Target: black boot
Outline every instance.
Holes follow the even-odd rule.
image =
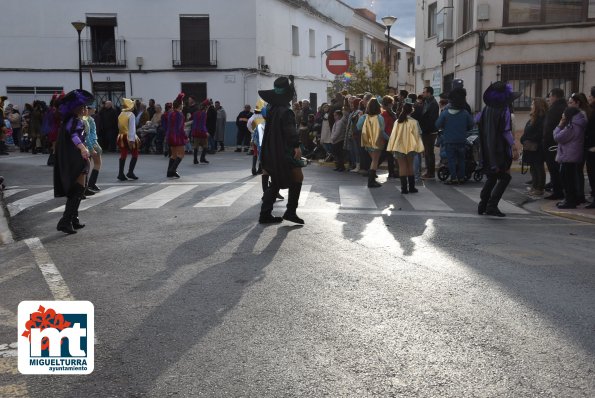
[[[76,224],[78,228],[81,225],[78,219],[78,208],[85,189],[81,184],[75,183],[70,192],[66,203],[64,212],[62,217],[58,223],[57,230],[69,234],[75,234],[76,232],[75,228],[76,228],[73,224],[73,220],[76,219]]]
[[[263,194],[261,209],[259,219],[259,223],[264,224],[281,223],[284,219],[281,217],[276,217],[272,215],[273,205],[275,201],[275,197],[279,189],[273,186],[268,186],[268,175],[267,178],[266,180],[267,186]],[[263,176],[263,189],[264,187],[265,176]]]
[[[371,169],[370,169],[368,173],[368,185],[367,183],[368,188],[372,188],[381,187],[381,183],[380,185],[376,180],[376,171]]]
[[[167,172],[167,177],[170,178],[170,177],[174,177],[174,172],[173,167],[175,160],[176,159],[169,158],[169,160]]]
[[[506,215],[500,211],[497,206],[502,196],[512,177],[508,174],[504,173],[501,173],[497,182],[491,193],[491,195],[487,203],[486,209],[485,211],[487,215],[491,215],[500,217],[504,217]]]
[[[72,225],[75,230],[81,229],[85,227],[85,226],[86,225],[81,223],[78,217],[78,210],[85,188],[78,184],[76,184],[75,187],[75,198],[77,198],[73,209],[72,219]]]
[[[74,234],[77,232],[74,228],[72,222],[73,215],[76,208],[77,204],[80,199],[73,194],[71,194],[67,199],[64,212],[62,217],[59,221],[57,225],[57,230],[69,234]]]
[[[407,177],[409,188],[409,192],[412,193],[417,193],[418,191],[419,190],[415,188],[415,177],[413,176],[409,176]]]
[[[401,183],[401,193],[403,194],[407,194],[409,193],[408,186],[407,177],[400,177]]]
[[[180,178],[180,176],[177,172],[177,169],[182,160],[182,158],[178,157],[174,160],[172,171],[173,171],[173,177],[176,178]]]
[[[262,175],[261,178],[261,182],[263,193],[263,194],[265,193],[269,186],[269,176],[267,175]],[[263,196],[262,200],[264,200],[264,194]]]
[[[198,150],[199,149],[195,148],[193,154],[194,158],[193,156],[193,164],[197,164],[199,163],[198,158]]]
[[[100,189],[96,184],[99,172],[99,170],[95,169],[94,168],[91,172],[88,183],[88,188],[92,189],[93,191],[98,192],[100,191]]]
[[[126,177],[130,179],[137,180],[138,178],[134,173],[134,169],[138,158],[134,157],[132,157],[129,166],[128,174],[127,172]]]
[[[497,182],[497,178],[496,174],[490,174],[492,173],[486,175],[487,178],[481,191],[480,196],[480,201],[478,205],[478,215],[482,215],[486,212],[487,204],[491,196],[493,190]]]
[[[55,156],[53,152],[49,154],[47,161],[47,166],[53,166],[55,163]]]
[[[298,206],[302,183],[298,183],[292,182],[289,187],[289,192],[286,212],[284,213],[283,218],[285,220],[291,221],[298,224],[304,224],[304,220],[298,217],[296,213],[296,210]]]
[[[206,160],[207,149],[205,148],[204,147],[201,153],[200,162],[202,164],[209,164],[209,161]]]
[[[255,155],[252,159],[252,167],[251,171],[253,176],[257,175],[256,162],[257,164],[257,158]]]
[[[8,150],[7,152],[7,147],[5,143],[5,141],[0,141],[0,155],[9,155]]]
[[[124,174],[123,170],[124,170],[125,165],[126,161],[126,158],[122,159],[119,159],[119,173],[117,177],[118,180],[123,181],[127,181],[128,179]]]

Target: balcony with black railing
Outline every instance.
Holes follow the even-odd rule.
[[[175,67],[217,67],[217,40],[172,40],[172,65]]]
[[[122,67],[126,67],[126,44],[125,40],[112,40],[98,41],[86,39],[81,41],[81,58],[83,66],[96,66],[100,67],[105,66],[114,67],[112,66]]]

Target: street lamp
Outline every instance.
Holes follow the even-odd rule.
[[[73,27],[75,28],[78,34],[78,51],[79,73],[79,89],[83,90],[82,89],[82,70],[81,49],[81,33],[83,29],[84,29],[86,25],[84,22],[78,21],[76,22],[72,22]]]
[[[387,70],[388,74],[387,81],[387,89],[390,88],[390,40],[391,36],[390,35],[390,31],[392,26],[397,20],[397,18],[393,16],[386,16],[382,18],[383,25],[384,24],[387,29],[387,52],[386,50],[387,58]]]

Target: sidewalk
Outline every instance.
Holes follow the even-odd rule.
[[[595,209],[585,209],[583,204],[575,209],[559,209],[555,206],[557,201],[546,200],[540,207],[543,212],[556,216],[584,222],[591,223],[595,224]]]

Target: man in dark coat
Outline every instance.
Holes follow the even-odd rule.
[[[106,101],[103,108],[99,111],[99,116],[101,128],[100,144],[103,148],[107,148],[111,152],[116,152],[116,139],[119,132],[118,123],[118,118],[119,112],[113,106],[112,101]]]
[[[485,106],[482,111],[479,123],[479,136],[481,147],[481,160],[487,179],[480,194],[480,201],[478,205],[478,214],[486,214],[501,217],[506,216],[498,208],[498,204],[505,190],[511,179],[510,170],[512,162],[512,149],[514,142],[511,119],[511,103],[521,95],[517,92],[513,92],[510,84],[499,81],[490,85],[483,95]]]
[[[209,149],[207,153],[212,154],[216,153],[217,145],[215,139],[217,127],[217,110],[213,104],[212,99],[209,99],[209,104],[207,110],[206,125],[209,136],[208,141],[208,145]]]
[[[243,147],[245,153],[248,151],[250,140],[250,132],[247,127],[248,120],[252,117],[251,106],[248,104],[246,104],[243,111],[240,112],[236,118],[237,134],[236,144],[236,148],[235,152],[241,152]]]
[[[298,217],[296,213],[303,180],[303,172],[298,164],[301,160],[301,154],[299,136],[296,126],[295,115],[288,104],[294,96],[293,76],[276,78],[273,90],[259,90],[259,96],[268,103],[267,116],[261,150],[261,158],[262,168],[271,176],[271,183],[264,193],[259,220],[259,223],[265,224],[282,222],[283,219],[304,225],[304,220]],[[272,215],[273,205],[279,189],[289,188],[287,209],[283,217],[276,217]]]
[[[558,146],[553,137],[553,131],[558,125],[563,113],[567,106],[563,91],[559,88],[553,88],[548,95],[549,108],[546,114],[544,122],[543,141],[544,156],[550,176],[550,180],[552,187],[552,194],[543,199],[560,200],[564,198],[562,184],[562,180],[560,174],[560,164],[555,160],[557,151],[550,151],[548,148]]]
[[[439,106],[434,96],[434,91],[432,87],[429,86],[424,88],[422,94],[424,97],[423,109],[419,121],[422,132],[422,139],[424,147],[424,152],[426,167],[426,173],[421,178],[432,179],[435,177],[435,161],[434,146],[437,135],[437,130],[435,126],[435,123],[439,116]]]

